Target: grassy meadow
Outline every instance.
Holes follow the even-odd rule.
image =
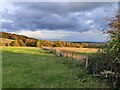
[[[2,47],[2,87],[5,88],[110,88],[104,82],[91,75],[86,74],[86,71],[83,64],[83,67],[80,62],[76,61],[72,61],[66,58],[60,57],[58,57],[51,53],[50,51],[41,49],[42,48],[28,47]]]

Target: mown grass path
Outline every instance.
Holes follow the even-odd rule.
[[[2,84],[3,88],[108,88],[108,86],[106,84],[91,76],[86,74],[86,71],[81,67],[77,67],[78,63],[78,62],[69,61],[69,60],[62,57],[58,57],[52,54],[48,51],[40,49],[41,48],[27,47],[23,48],[19,47],[3,47],[2,50]]]

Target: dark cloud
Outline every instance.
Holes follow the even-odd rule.
[[[30,3],[32,2],[26,2],[28,3],[21,2],[23,3],[14,3],[15,6],[19,6],[20,8],[29,9],[35,11],[33,10],[38,11],[44,11],[50,13],[60,14],[64,14],[73,12],[84,11],[94,9],[98,7],[102,6],[106,3],[98,2],[100,3],[96,2],[90,2],[92,3],[88,2],[40,2],[38,3],[34,2]]]
[[[19,3],[12,3],[12,7],[13,7],[12,10],[7,8],[11,7],[11,6],[8,6],[3,13],[3,17],[2,18],[6,20],[6,22],[3,22],[3,28],[6,29],[12,30],[27,29],[33,30],[40,29],[57,30],[63,30],[80,31],[86,31],[90,29],[92,25],[96,29],[100,29],[100,27],[106,26],[106,23],[108,23],[104,20],[102,20],[106,14],[104,12],[104,7],[105,7],[109,8],[106,5],[106,3],[84,2],[86,3],[78,2],[70,2],[72,3],[64,2],[65,3],[59,2],[60,3],[56,2],[26,2],[26,3],[21,2]],[[11,20],[12,22],[13,23],[7,22],[7,20]],[[91,13],[91,15],[88,14]]]

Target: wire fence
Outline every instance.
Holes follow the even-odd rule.
[[[85,66],[87,69],[88,65],[88,57],[84,54],[82,55],[78,52],[66,50],[63,50],[51,47],[52,48],[48,47],[42,47],[42,49],[47,50],[48,50],[53,53],[57,56],[61,57],[68,58],[71,60],[76,60],[81,62],[85,62]]]

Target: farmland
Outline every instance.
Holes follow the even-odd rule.
[[[95,53],[99,50],[98,49],[94,48],[80,48],[68,47],[54,47],[54,49],[65,50],[74,52],[85,53]]]
[[[40,48],[30,47],[2,47],[2,64],[3,62],[2,69],[2,87],[5,88],[110,88],[104,82],[95,77],[94,77],[91,75],[86,74],[86,71],[84,67],[84,63],[82,66],[81,63],[81,62],[76,61],[72,61],[67,58],[59,57],[56,56],[49,51],[48,50],[44,50]]]

